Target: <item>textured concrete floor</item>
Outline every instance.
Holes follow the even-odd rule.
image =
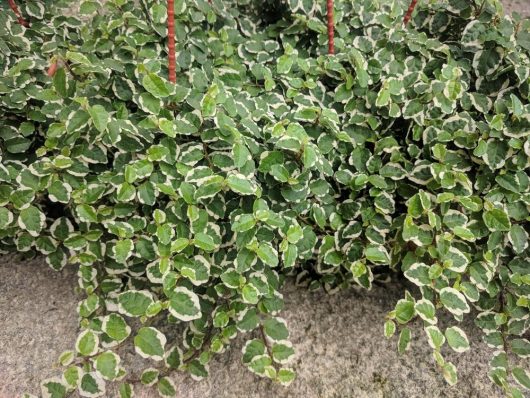
[[[179,398],[244,398],[248,397],[361,398],[421,398],[425,397],[470,398],[501,397],[500,391],[492,386],[486,376],[490,351],[480,340],[479,331],[468,320],[461,325],[470,337],[472,348],[469,352],[459,355],[446,351],[447,357],[458,366],[460,382],[454,387],[449,388],[435,368],[428,345],[418,326],[413,332],[421,337],[404,356],[396,354],[395,339],[388,341],[382,337],[382,320],[398,298],[404,286],[391,285],[368,292],[347,291],[331,296],[321,293],[313,294],[288,286],[286,290],[286,308],[283,316],[287,319],[293,342],[297,351],[294,365],[299,375],[290,388],[279,387],[254,376],[240,364],[240,351],[243,339],[238,339],[231,350],[214,360],[209,379],[196,383],[183,374],[175,377]],[[39,383],[43,378],[58,375],[60,370],[53,365],[61,351],[72,348],[78,330],[75,309],[78,299],[73,290],[77,282],[74,268],[69,268],[58,274],[51,270],[40,260],[22,263],[6,255],[0,262],[0,398],[14,398],[24,392],[39,393]],[[504,0],[507,9],[530,15],[530,0]],[[131,370],[136,373],[146,364],[130,353],[124,361],[132,363]],[[146,389],[137,389],[137,397],[153,397],[158,396]]]
[[[431,351],[418,324],[413,332],[420,338],[404,356],[396,354],[395,339],[388,341],[382,336],[382,323],[385,315],[402,294],[404,286],[393,284],[368,292],[351,289],[331,296],[323,293],[311,293],[286,286],[286,309],[283,315],[287,320],[297,352],[294,363],[299,378],[288,388],[279,387],[248,372],[240,362],[241,339],[237,340],[231,350],[217,358],[211,365],[211,377],[201,382],[194,382],[186,375],[176,375],[179,397],[202,398],[239,397],[383,397],[387,398],[416,397],[441,397],[482,398],[499,396],[499,391],[493,388],[486,376],[489,349],[480,341],[479,332],[470,321],[464,322],[463,327],[471,338],[472,350],[460,356],[446,349],[447,357],[458,365],[461,382],[450,389],[436,370],[431,357]],[[9,257],[4,257],[0,262],[0,322],[3,326],[0,330],[0,398],[12,398],[25,391],[37,393],[40,379],[60,373],[53,365],[60,351],[72,348],[77,333],[77,323],[74,315],[77,298],[71,288],[77,283],[74,269],[67,269],[60,273],[54,272],[38,260],[20,264]],[[145,364],[130,354],[126,362],[133,360],[132,372],[136,372]],[[150,397],[155,395],[146,390],[138,396]]]

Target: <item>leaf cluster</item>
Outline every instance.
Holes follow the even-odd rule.
[[[444,343],[458,353],[469,349],[469,340],[458,324],[466,316],[474,316],[487,344],[494,349],[489,377],[509,396],[523,397],[521,388],[528,388],[530,269],[529,251],[530,167],[530,21],[504,16],[497,1],[474,2],[455,0],[420,8],[407,28],[401,24],[406,5],[399,1],[335,1],[335,56],[326,55],[325,3],[312,1],[175,0],[177,83],[169,84],[167,77],[166,28],[167,9],[157,0],[108,0],[103,11],[95,0],[81,2],[81,18],[64,16],[58,4],[32,0],[20,8],[32,25],[25,29],[7,10],[0,15],[0,250],[43,255],[54,269],[77,263],[80,286],[86,295],[77,308],[83,329],[73,350],[62,354],[63,376],[42,382],[43,396],[62,397],[76,389],[86,397],[104,396],[108,382],[119,381],[121,397],[132,396],[132,382],[120,358],[119,349],[131,340],[138,354],[154,363],[139,378],[143,384],[155,386],[163,398],[177,393],[170,373],[182,369],[197,379],[207,376],[211,357],[226,350],[237,335],[247,335],[241,361],[254,373],[288,385],[296,376],[289,364],[294,352],[282,311],[281,287],[286,276],[294,276],[299,284],[330,291],[356,284],[368,289],[394,272],[401,272],[417,289],[406,293],[386,318],[385,336],[399,334],[398,351],[406,351],[412,339],[412,321],[426,335],[441,373],[450,384],[457,383],[457,368],[443,357]],[[449,313],[454,321],[446,328],[437,321],[440,313]],[[46,72],[52,62],[59,66],[51,79]]]

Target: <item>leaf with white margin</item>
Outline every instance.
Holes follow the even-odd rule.
[[[412,337],[412,333],[410,328],[406,327],[401,330],[399,337],[397,346],[399,354],[402,354],[410,348],[410,344]]]
[[[104,133],[110,120],[110,115],[103,106],[99,105],[96,105],[88,107],[88,112],[90,115],[95,128],[100,132]]]
[[[448,252],[446,256],[444,257],[443,261],[449,261],[450,265],[446,268],[454,272],[461,273],[465,271],[469,263],[468,259],[463,252],[458,249],[454,247],[450,247]]]
[[[132,384],[126,383],[122,383],[119,388],[119,398],[130,398],[134,397],[134,389]]]
[[[272,347],[272,357],[275,362],[282,364],[286,364],[291,360],[295,353],[292,343],[289,341],[281,341],[275,343]]]
[[[0,207],[0,230],[5,228],[12,223],[14,219],[14,215],[11,211],[4,207]]]
[[[424,298],[420,300],[415,303],[415,310],[419,317],[430,324],[437,324],[436,310],[434,305],[431,301]]]
[[[78,337],[76,341],[75,348],[78,353],[84,356],[91,356],[96,354],[98,350],[99,342],[99,338],[96,333],[88,329],[81,332]]]
[[[58,359],[58,361],[61,366],[67,366],[72,363],[73,360],[75,356],[75,354],[73,351],[69,350],[61,353]]]
[[[79,366],[69,366],[63,373],[62,378],[64,382],[68,385],[73,388],[77,387],[81,379],[84,372]]]
[[[501,209],[495,208],[494,209],[487,211],[483,213],[483,219],[485,223],[489,230],[493,232],[498,231],[506,232],[510,231],[511,225],[510,219],[505,211]]]
[[[293,369],[289,368],[282,368],[278,370],[276,379],[281,385],[285,386],[289,386],[292,382],[295,379],[296,375]]]
[[[418,286],[431,286],[431,280],[429,276],[429,271],[430,267],[423,263],[413,263],[404,273],[405,277],[413,283]]]
[[[387,320],[384,325],[384,335],[386,338],[390,338],[391,337],[395,334],[396,328],[396,324],[391,320]]]
[[[97,356],[94,361],[94,366],[98,374],[103,378],[110,381],[114,380],[118,377],[119,371],[119,367],[121,360],[118,355],[111,351],[105,351]]]
[[[152,386],[158,381],[159,375],[160,373],[158,369],[152,368],[148,368],[143,371],[141,375],[140,380],[142,384],[148,386]]]
[[[234,173],[229,175],[226,180],[228,187],[233,191],[242,195],[253,195],[257,194],[259,190],[256,183],[252,180],[242,174],[238,173]]]
[[[67,390],[65,385],[63,381],[58,378],[52,378],[44,380],[41,384],[41,392],[42,398],[62,398],[66,397]]]
[[[145,290],[130,290],[120,294],[118,297],[118,311],[123,314],[132,317],[136,317],[145,315],[148,307],[154,302],[152,292]]]
[[[445,379],[448,383],[451,386],[456,384],[458,380],[456,367],[451,362],[447,362],[443,365],[442,372]]]
[[[286,321],[282,318],[276,317],[274,318],[270,318],[266,319],[263,323],[263,327],[265,335],[273,341],[280,341],[285,340],[289,337],[289,333]]]
[[[21,229],[28,231],[31,236],[38,237],[40,233],[46,224],[46,217],[36,206],[30,205],[20,211],[18,220],[18,224]]]
[[[203,364],[197,359],[195,359],[188,363],[187,368],[193,380],[199,381],[203,379],[208,376],[209,370],[208,364]]]
[[[183,359],[183,353],[181,349],[177,346],[175,345],[168,350],[166,351],[164,361],[166,366],[171,369],[177,369],[181,366]]]
[[[104,396],[106,392],[104,380],[95,372],[90,372],[83,375],[79,384],[79,393],[82,397],[93,398],[97,397]]]
[[[528,390],[530,390],[530,373],[526,370],[520,367],[516,367],[512,370],[512,374],[515,380],[523,387]]]
[[[446,287],[441,289],[439,293],[441,302],[447,310],[456,316],[460,316],[465,313],[470,313],[470,308],[468,304],[464,295],[457,290],[450,287]]]
[[[438,327],[436,326],[427,326],[425,329],[429,345],[434,349],[438,349],[442,347],[445,342],[445,337]]]
[[[278,253],[277,251],[271,244],[262,242],[264,243],[260,243],[260,244],[256,253],[263,262],[271,267],[275,267],[279,264]]]
[[[59,180],[57,180],[52,183],[48,189],[48,197],[52,202],[67,203],[69,202],[71,193],[73,188],[67,183]]]
[[[158,385],[158,392],[161,397],[168,398],[175,397],[176,395],[176,387],[174,382],[168,377],[163,377],[159,380]]]
[[[523,252],[528,248],[528,244],[529,236],[526,230],[522,226],[518,224],[514,224],[510,229],[510,231],[508,235],[508,239],[512,246],[515,252],[519,254]]]
[[[141,327],[134,338],[135,351],[144,358],[149,358],[158,361],[162,361],[165,353],[164,348],[167,340],[165,335],[154,327]]]
[[[202,316],[199,297],[193,292],[185,287],[179,286],[171,293],[170,297],[168,310],[173,316],[185,322],[200,318]]]
[[[455,326],[453,326],[446,329],[445,334],[446,339],[447,337],[447,342],[450,347],[455,351],[459,353],[467,351],[470,347],[468,339],[465,332],[461,329]]]
[[[520,338],[516,339],[511,340],[511,347],[513,352],[517,355],[522,358],[530,358],[530,341],[524,338]]]
[[[260,356],[264,355],[266,351],[265,345],[262,340],[254,339],[247,341],[242,349],[242,355],[243,353],[242,361],[245,365],[251,363],[254,358]]]

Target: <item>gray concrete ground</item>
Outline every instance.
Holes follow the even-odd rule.
[[[240,364],[240,351],[243,340],[238,338],[231,350],[213,360],[210,378],[197,383],[187,376],[179,374],[175,376],[179,397],[192,398],[300,397],[309,398],[399,398],[403,397],[478,398],[501,397],[500,391],[491,385],[486,376],[490,351],[480,340],[480,332],[469,320],[460,325],[470,337],[472,348],[468,353],[458,355],[446,350],[447,357],[459,367],[459,383],[454,387],[448,387],[434,365],[429,347],[418,324],[413,333],[420,338],[405,355],[399,356],[395,349],[396,339],[386,341],[382,335],[382,323],[385,315],[399,298],[404,287],[393,284],[368,292],[351,289],[331,296],[323,293],[310,293],[288,285],[285,292],[286,308],[283,315],[288,321],[292,339],[297,351],[294,365],[299,375],[290,387],[284,388],[254,376]],[[77,282],[73,267],[57,273],[48,268],[41,259],[25,262],[17,261],[13,256],[3,256],[0,261],[0,398],[14,398],[24,392],[39,393],[39,380],[59,374],[60,370],[53,365],[61,351],[72,348],[78,329],[74,314],[78,298],[73,290]],[[507,9],[530,15],[530,0],[504,0]],[[128,353],[124,362],[132,362],[132,373],[138,372],[144,366],[133,353]],[[157,395],[149,390],[137,388],[137,397],[153,397]]]
[[[211,377],[198,383],[187,376],[179,374],[175,377],[180,397],[199,398],[242,397],[356,397],[383,398],[420,397],[496,397],[501,395],[487,379],[488,355],[491,351],[480,341],[479,332],[470,321],[464,322],[463,327],[471,338],[472,350],[460,356],[446,350],[447,357],[458,366],[460,382],[454,387],[448,387],[435,368],[429,347],[418,324],[413,332],[420,338],[405,355],[399,356],[396,351],[396,338],[388,341],[382,336],[382,323],[385,315],[402,294],[404,286],[393,284],[367,292],[351,289],[331,296],[323,293],[310,293],[288,285],[285,292],[286,308],[283,316],[287,319],[297,353],[294,363],[299,378],[288,388],[277,386],[248,372],[240,362],[241,339],[237,340],[231,350],[217,358],[211,365]],[[77,298],[71,288],[77,283],[73,267],[57,274],[39,260],[22,263],[6,256],[0,262],[0,321],[2,325],[0,332],[0,398],[12,398],[25,391],[37,393],[40,379],[59,374],[59,369],[53,366],[59,353],[72,347],[78,330],[74,312]],[[126,362],[133,360],[132,372],[136,372],[147,364],[128,354]],[[144,389],[138,396],[150,397],[155,395]]]

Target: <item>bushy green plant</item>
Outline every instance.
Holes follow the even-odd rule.
[[[326,3],[309,0],[288,1],[214,0],[175,1],[177,57],[177,84],[167,82],[166,7],[157,1],[109,0],[104,13],[94,0],[81,3],[84,20],[62,16],[55,6],[34,0],[19,8],[31,25],[23,28],[11,12],[0,12],[0,153],[0,248],[31,256],[41,253],[55,270],[78,263],[79,285],[87,294],[77,308],[83,329],[72,351],[61,354],[64,376],[42,382],[43,396],[62,397],[77,388],[83,397],[103,396],[108,381],[121,381],[120,395],[131,396],[132,382],[120,360],[119,349],[132,341],[138,354],[154,363],[140,377],[142,384],[156,385],[161,396],[175,395],[171,372],[184,369],[197,379],[207,376],[211,357],[226,350],[238,334],[249,336],[241,358],[252,372],[289,385],[295,376],[288,363],[294,352],[287,325],[280,316],[283,305],[281,287],[286,276],[295,276],[298,283],[329,291],[357,284],[369,289],[374,281],[398,271],[420,288],[408,293],[388,315],[384,330],[387,338],[399,331],[398,350],[404,353],[411,342],[413,320],[421,322],[439,368],[450,385],[457,382],[457,370],[441,353],[445,342],[458,353],[469,349],[468,339],[457,323],[476,308],[476,322],[493,352],[490,377],[508,396],[523,397],[519,386],[530,388],[528,368],[530,276],[529,249],[530,21],[505,17],[497,1],[451,0],[418,7],[410,24],[401,23],[407,5],[397,1],[335,1],[335,55],[327,55]],[[441,331],[436,319],[440,312],[451,313],[455,323]],[[48,66],[56,64],[58,70],[48,78]]]

